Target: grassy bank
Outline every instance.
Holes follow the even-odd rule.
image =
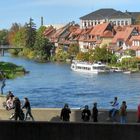
[[[17,76],[21,76],[25,74],[26,72],[26,70],[21,66],[19,66],[9,62],[0,62],[0,71],[4,73],[4,74],[7,79],[13,79],[17,77]],[[2,73],[1,75],[0,73],[0,79],[4,78],[3,77]]]

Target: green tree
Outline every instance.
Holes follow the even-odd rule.
[[[134,50],[132,50],[128,49],[130,50],[125,50],[124,54],[125,52],[125,55],[129,55],[133,57],[134,56],[136,56],[136,54]]]
[[[49,41],[47,38],[45,38],[44,34],[43,34],[46,29],[46,27],[45,26],[41,26],[37,31],[36,38],[34,46],[34,48],[38,57],[38,58],[45,59],[49,60],[50,58],[50,54],[51,56],[50,52],[53,47],[52,43],[50,42]]]
[[[31,17],[29,23],[26,23],[24,27],[25,27],[25,44],[26,42],[25,46],[28,48],[34,49],[33,48],[35,43],[36,35],[36,28],[35,23],[34,23],[32,18]]]
[[[79,50],[79,45],[77,44],[71,44],[68,48],[68,54],[71,56],[76,56],[78,54]]]
[[[84,61],[89,61],[89,53],[87,52],[79,52],[76,57],[77,60]]]
[[[23,49],[26,45],[26,37],[25,39],[26,36],[25,35],[26,31],[24,27],[20,28],[19,30],[15,35],[13,39],[13,45],[16,47],[23,47]]]
[[[3,30],[0,31],[0,45],[8,45],[8,30],[3,29]]]
[[[68,57],[69,56],[67,52],[62,49],[62,47],[58,49],[56,54],[55,55],[54,60],[59,61],[66,61],[66,60]]]
[[[96,47],[94,53],[94,60],[96,61],[109,62],[111,61],[112,54],[108,49],[107,51],[106,47],[100,48],[101,47]]]

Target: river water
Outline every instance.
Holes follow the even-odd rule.
[[[30,71],[30,73],[22,77],[19,77],[13,80],[6,80],[6,86],[4,89],[5,93],[11,90],[17,96],[22,100],[25,96],[29,98],[31,102],[32,107],[63,107],[63,103],[68,103],[71,108],[81,108],[86,104],[92,107],[94,101],[98,103],[98,108],[110,108],[109,102],[112,101],[115,96],[117,96],[120,103],[124,100],[127,102],[128,108],[135,109],[137,108],[137,105],[140,101],[140,73],[135,74],[131,74],[115,73],[96,75],[97,74],[85,74],[74,72],[70,69],[70,64],[46,63],[41,64],[33,61],[22,58],[18,58],[12,57],[7,53],[4,57],[0,57],[0,61],[12,62],[18,65],[21,65],[25,67],[25,69]]]

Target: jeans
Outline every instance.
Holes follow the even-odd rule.
[[[120,122],[121,124],[125,124],[126,122],[126,116],[121,116],[120,118]]]
[[[110,110],[109,113],[109,117],[112,117],[112,119],[115,115],[117,111],[118,110],[114,108]]]

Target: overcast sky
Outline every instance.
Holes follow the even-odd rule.
[[[133,11],[140,11],[140,0],[90,0],[1,0],[0,3],[0,29],[6,28],[7,29],[11,27],[11,24],[15,22],[20,23],[23,25],[25,22],[28,22],[30,17],[32,17],[38,28],[40,24],[40,17],[43,16],[44,18],[44,24],[63,24],[68,22],[73,21],[79,22],[79,17],[99,9],[102,8],[113,8],[117,10],[126,11],[124,10]]]

